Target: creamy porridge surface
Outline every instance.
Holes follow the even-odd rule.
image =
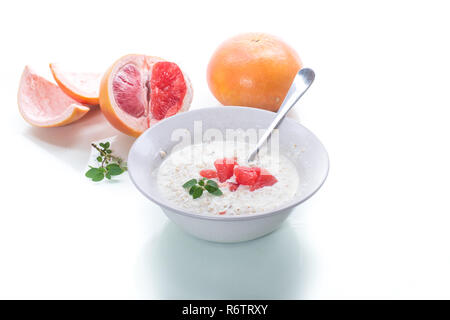
[[[232,215],[255,214],[269,211],[281,206],[293,198],[298,191],[299,181],[297,170],[291,161],[282,155],[275,157],[269,154],[261,154],[258,160],[250,165],[245,161],[248,154],[249,144],[242,142],[215,141],[185,146],[179,150],[174,151],[165,159],[156,173],[158,186],[163,196],[176,207],[191,212],[208,215]],[[221,196],[215,196],[205,192],[200,198],[194,199],[182,185],[191,179],[200,179],[200,170],[207,169],[215,170],[214,161],[226,157],[231,158],[236,157],[238,164],[246,166],[256,166],[267,169],[279,181],[273,185],[250,191],[249,186],[241,185],[235,192],[229,191],[227,182],[221,183],[215,179],[223,193]],[[234,175],[228,182],[235,182]]]

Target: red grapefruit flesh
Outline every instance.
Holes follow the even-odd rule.
[[[57,64],[51,63],[50,68],[53,76],[56,82],[63,92],[80,103],[90,105],[99,105],[99,90],[102,74],[98,73],[82,73],[68,72],[60,68]]]
[[[217,178],[217,172],[214,170],[204,169],[199,172],[200,176],[201,176],[208,179]]]
[[[159,62],[154,65],[152,73],[152,78],[150,82],[151,102],[151,112],[156,120],[160,120],[177,113],[180,109],[182,105],[183,99],[186,93],[187,89],[186,83],[183,75],[179,67],[175,63],[169,62]]]
[[[81,105],[76,101],[65,94],[58,86],[33,72],[27,65],[23,72],[19,86],[18,95],[18,104],[20,113],[26,121],[35,126],[42,127],[54,127],[66,125],[75,121],[81,118],[90,110],[88,107]]]
[[[143,90],[142,75],[139,69],[134,64],[127,64],[118,70],[117,76],[113,79],[113,89],[114,97],[118,105],[123,111],[136,118],[142,117],[145,113],[146,109],[146,105],[145,90]]]
[[[254,190],[268,186],[271,186],[278,182],[278,180],[266,170],[264,169],[260,169],[260,173],[256,181],[253,185],[250,186],[250,191],[254,191]]]
[[[234,170],[234,173],[236,178],[236,182],[239,184],[250,186],[256,183],[257,180],[261,169],[254,167],[236,166]]]
[[[236,160],[231,158],[222,158],[224,159],[219,159],[214,162],[214,165],[217,171],[217,175],[220,182],[224,182],[233,176],[233,170],[236,164]]]
[[[239,185],[240,184],[236,183],[228,182],[229,188],[229,189],[231,192],[235,192],[238,189]]]
[[[142,55],[128,55],[120,59],[110,67],[103,77],[100,86],[100,107],[105,116],[115,128],[129,135],[138,136],[147,128],[163,119],[188,109],[192,101],[192,88],[188,78],[175,63],[166,61],[159,58]]]

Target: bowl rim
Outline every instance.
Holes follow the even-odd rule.
[[[131,163],[128,161],[128,173],[131,180],[135,187],[148,199],[160,206],[164,210],[169,210],[175,213],[191,218],[208,220],[225,221],[249,220],[265,218],[278,214],[295,207],[306,201],[314,195],[323,185],[328,177],[330,164],[328,152],[316,135],[297,121],[286,117],[283,121],[287,121],[304,129],[316,139],[324,151],[327,160],[326,171],[322,180],[314,190],[307,196],[298,201],[277,208],[263,213],[250,214],[227,216],[221,216],[205,215],[193,212],[183,210],[174,206],[170,206],[160,201],[155,197],[145,192],[138,184],[133,177],[133,171]],[[225,108],[233,110],[251,110],[256,112],[269,113],[274,115],[277,113],[261,109],[239,106],[218,106],[216,107],[204,107],[180,113],[160,121],[151,127],[145,130],[133,143],[128,154],[128,159],[134,151],[139,140],[145,135],[149,135],[155,128],[175,119],[185,116],[188,114],[204,112],[209,109],[221,108]]]

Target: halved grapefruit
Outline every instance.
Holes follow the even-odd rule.
[[[66,125],[79,119],[85,115],[91,109],[80,104],[65,94],[57,85],[38,75],[31,70],[27,65],[22,74],[19,86],[18,97],[18,104],[20,113],[26,121],[35,126],[42,127],[54,127]]]
[[[90,105],[99,105],[99,90],[102,74],[96,73],[82,73],[68,72],[62,69],[57,64],[51,63],[49,65],[54,78],[59,87],[69,96],[80,103]]]
[[[193,90],[189,79],[181,70],[177,64],[155,57],[134,54],[122,57],[107,70],[102,79],[100,87],[100,107],[107,120],[117,129],[126,134],[137,137],[146,129],[155,123],[174,114],[188,110],[192,101]]]

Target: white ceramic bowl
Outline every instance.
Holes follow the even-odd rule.
[[[174,130],[182,128],[188,129],[193,138],[194,121],[202,121],[203,132],[209,128],[216,128],[223,132],[227,129],[234,129],[267,128],[275,116],[275,113],[253,108],[227,106],[223,107],[205,108],[182,113],[163,120],[144,132],[134,143],[130,150],[128,158],[128,168],[131,179],[139,191],[162,208],[167,217],[187,232],[199,238],[211,241],[222,242],[238,242],[258,238],[275,230],[288,216],[294,207],[309,199],[322,185],[327,177],[329,165],[327,152],[319,140],[307,129],[294,120],[286,118],[279,127],[280,147],[280,152],[298,155],[289,157],[296,166],[299,174],[301,188],[301,192],[291,201],[274,210],[259,214],[236,216],[213,216],[184,211],[166,200],[160,193],[157,185],[155,172],[163,160],[160,155],[160,150],[169,150],[180,141],[171,141],[171,135]]]

